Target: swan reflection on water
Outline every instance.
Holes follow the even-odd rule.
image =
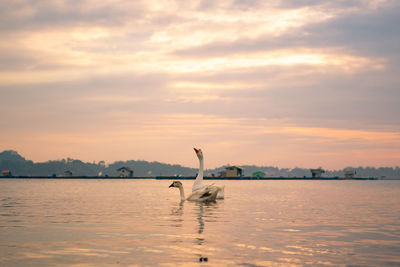
[[[178,205],[171,208],[171,215],[173,216],[171,220],[172,224],[170,225],[173,227],[182,227],[185,220],[184,213],[184,206],[189,204],[193,211],[193,219],[196,218],[197,222],[197,227],[196,231],[197,233],[195,238],[194,243],[198,245],[202,245],[205,241],[203,234],[205,230],[205,226],[206,224],[204,219],[205,217],[212,218],[214,222],[216,219],[215,212],[218,208],[218,202],[180,202]]]
[[[201,246],[206,241],[204,233],[206,225],[206,223],[217,220],[215,212],[218,208],[218,202],[211,202],[203,203],[199,202],[201,203],[194,203],[194,206],[198,207],[196,219],[197,219],[198,223],[197,233],[198,235],[194,241],[195,244]],[[203,218],[207,218],[206,220]],[[209,219],[212,218],[212,220]]]
[[[183,203],[185,202],[180,202],[178,207],[173,207],[171,210],[171,215],[173,216],[171,220],[172,223],[171,226],[176,227],[182,227],[183,225],[183,216],[184,212],[183,207],[184,207]]]
[[[195,203],[195,205],[199,207],[197,214],[198,228],[197,232],[200,236],[197,237],[195,241],[196,244],[198,245],[202,245],[205,241],[205,239],[203,235],[202,235],[204,231],[205,225],[205,223],[203,217],[207,217],[210,215],[212,215],[212,213],[210,213],[210,207],[215,207],[216,209],[218,204],[215,202],[209,202],[207,203]]]
[[[199,203],[199,210],[198,214],[197,219],[199,223],[199,225],[198,234],[202,234],[204,230],[204,224],[203,215],[204,211],[203,209],[204,203]]]

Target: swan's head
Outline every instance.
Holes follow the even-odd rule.
[[[199,159],[203,159],[203,154],[201,149],[199,148],[194,148],[195,151],[197,156]]]
[[[173,182],[169,187],[169,188],[174,187],[178,187],[176,188],[182,187],[182,183],[179,181],[173,181]]]

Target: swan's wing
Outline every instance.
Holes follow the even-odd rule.
[[[187,199],[188,200],[192,200],[196,201],[200,200],[203,195],[209,191],[205,190],[204,189],[204,188],[197,190],[193,192],[192,193]]]
[[[214,186],[206,186],[202,188],[193,192],[187,199],[193,201],[211,201],[215,200],[219,190],[220,189]]]
[[[212,194],[210,191],[208,191],[204,192],[201,196],[200,194],[200,199],[205,199],[213,195]]]

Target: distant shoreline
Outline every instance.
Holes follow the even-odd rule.
[[[193,180],[196,178],[192,176],[188,177],[165,176],[147,177],[110,177],[88,176],[60,176],[56,177],[48,176],[12,176],[8,177],[3,175],[0,179],[51,179],[55,180],[60,179],[100,179],[98,180],[107,179],[132,179],[163,180]],[[204,177],[204,180],[382,180],[382,179],[375,177],[366,178],[360,177],[347,178],[341,177],[321,177],[317,178],[307,177],[257,177],[244,176],[240,177]],[[384,180],[390,180],[389,178]]]

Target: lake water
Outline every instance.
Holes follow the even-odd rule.
[[[209,204],[186,202],[180,205],[179,192],[176,188],[169,188],[170,180],[58,180],[0,179],[0,266],[326,266],[400,266],[400,181],[211,181],[225,186],[225,199]],[[186,192],[190,191],[193,181],[182,181]],[[200,262],[201,258],[207,258],[207,262]]]

